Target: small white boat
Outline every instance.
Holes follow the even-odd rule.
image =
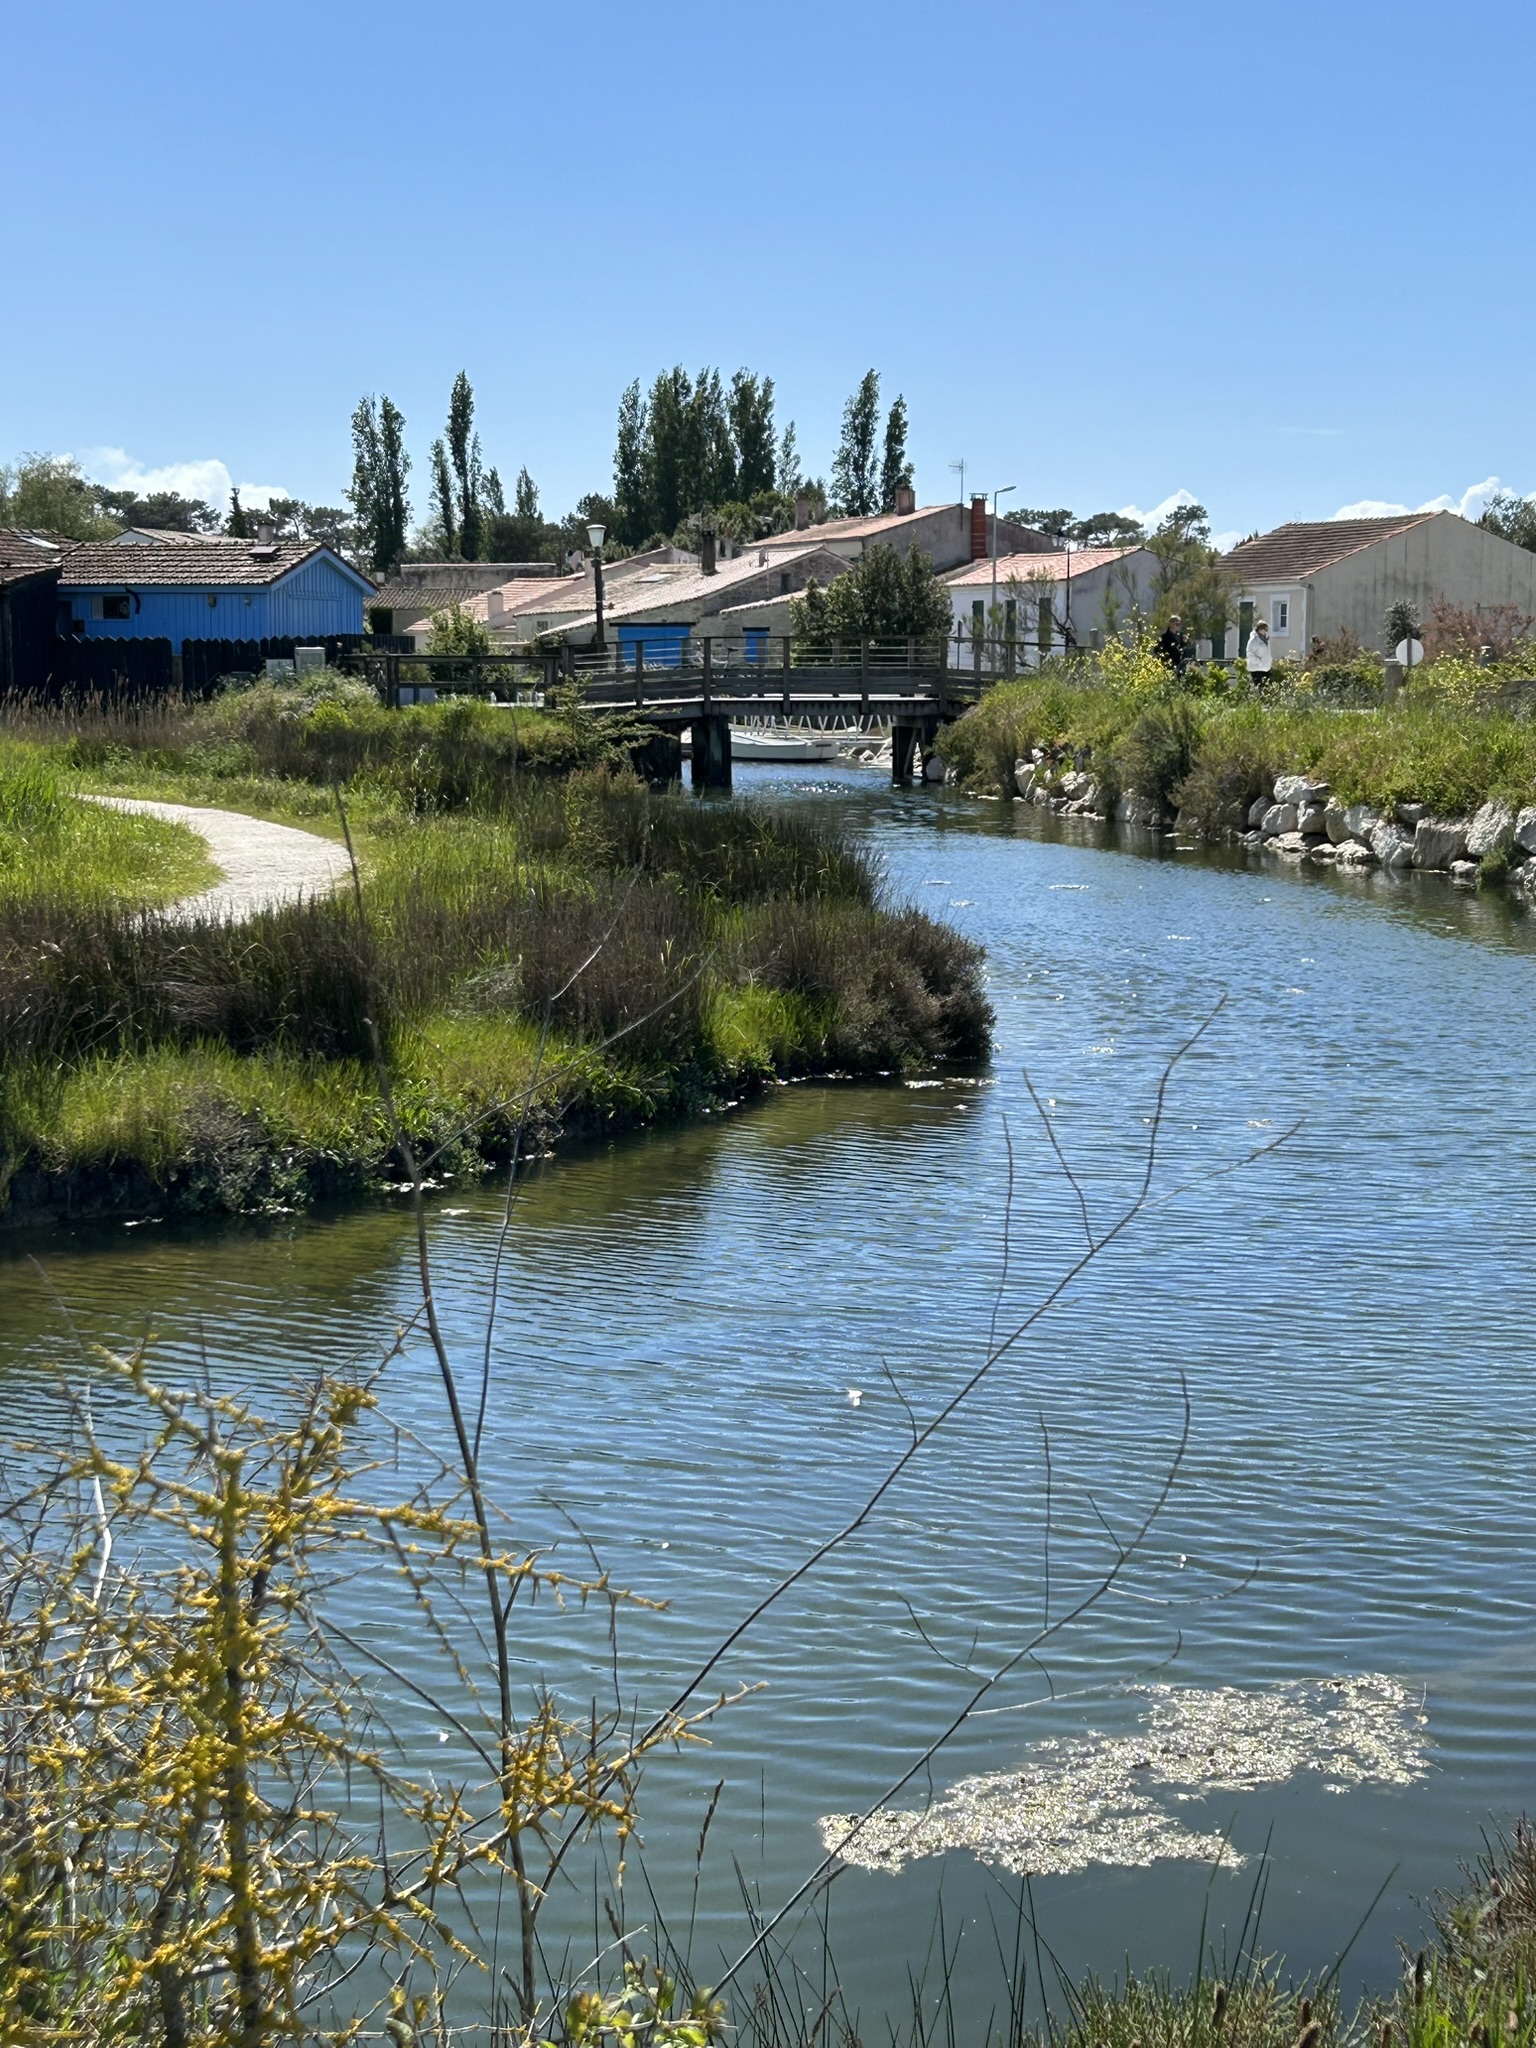
[[[838,739],[834,733],[782,727],[746,727],[733,725],[730,729],[732,757],[734,762],[805,763],[836,760],[838,753]]]

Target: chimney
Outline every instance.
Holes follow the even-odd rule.
[[[975,561],[987,558],[989,554],[986,498],[984,494],[972,494],[970,521],[970,560]]]
[[[794,502],[794,516],[795,530],[802,531],[809,527],[811,515],[811,499],[809,493],[801,492],[796,494]]]
[[[903,483],[896,487],[893,512],[898,516],[908,516],[916,511],[915,490],[911,484]]]
[[[487,623],[492,623],[501,617],[505,610],[505,600],[501,590],[492,588],[487,594]]]
[[[711,575],[716,574],[716,536],[714,528],[706,526],[701,530],[700,541],[700,566],[702,574]]]
[[[276,528],[274,522],[268,517],[262,517],[257,520],[255,540],[258,547],[269,548],[275,544]]]

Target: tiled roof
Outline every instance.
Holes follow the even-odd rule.
[[[1246,583],[1298,580],[1326,566],[1441,515],[1433,513],[1412,514],[1315,522],[1291,522],[1232,548],[1223,560]]]
[[[202,546],[216,543],[223,536],[177,529],[164,529],[145,526],[131,526],[114,536],[114,544],[132,546],[155,545],[183,545]]]
[[[273,583],[319,553],[331,552],[317,542],[279,543],[267,548],[253,541],[223,538],[194,546],[149,544],[128,548],[115,542],[86,544],[68,555],[61,580],[65,587],[179,586],[196,588],[261,586]]]
[[[1080,575],[1139,551],[1136,547],[1104,548],[1085,548],[1048,553],[1028,552],[999,556],[996,563],[997,577],[1000,584],[1013,577],[1023,580],[1049,578],[1054,581],[1065,581],[1068,575]],[[993,564],[989,557],[968,564],[942,579],[951,587],[991,585]]]
[[[792,563],[835,576],[848,566],[845,561],[825,551],[819,539],[803,537],[799,548],[771,552],[766,563],[759,562],[759,553],[767,543],[752,544],[737,556],[719,563],[714,573],[706,574],[696,564],[678,565],[678,573],[653,582],[647,575],[627,581],[606,606],[610,613],[631,615],[717,596],[739,584],[786,569]],[[826,552],[825,562],[816,560]]]
[[[424,618],[456,604],[466,605],[477,596],[484,598],[486,585],[481,581],[445,577],[441,582],[435,581],[391,579],[378,588],[370,603]]]
[[[75,543],[60,536],[0,528],[0,584],[10,584],[56,568]]]

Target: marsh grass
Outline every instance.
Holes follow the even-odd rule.
[[[686,1110],[777,1075],[829,1069],[866,1074],[986,1055],[990,1028],[977,948],[918,913],[884,906],[870,862],[832,819],[652,795],[628,775],[601,768],[528,779],[490,807],[409,812],[399,800],[376,810],[364,862],[361,915],[349,892],[264,912],[235,925],[211,918],[166,924],[110,902],[58,892],[0,906],[0,1166],[8,1182],[29,1165],[51,1175],[129,1165],[180,1205],[277,1206],[399,1175],[371,1071],[374,1033],[396,1069],[407,1131],[445,1166],[476,1166],[505,1156],[527,1091],[545,1138],[557,1128],[614,1129]]]
[[[1206,696],[1113,689],[1088,662],[1075,667],[998,685],[945,735],[944,754],[972,788],[1011,791],[1014,763],[1035,747],[1056,746],[1083,751],[1111,795],[1129,787],[1150,795],[1150,773],[1166,806],[1182,809],[1209,830],[1228,828],[1240,803],[1281,772],[1310,772],[1325,780],[1342,803],[1422,801],[1444,815],[1464,815],[1491,797],[1519,806],[1536,803],[1536,722],[1520,712],[1426,687],[1371,709],[1339,709],[1295,695],[1269,703],[1243,695]],[[1182,722],[1188,757],[1180,764],[1178,748],[1160,744],[1160,733],[1175,720]]]
[[[155,819],[130,816],[75,799],[50,756],[42,748],[19,746],[0,749],[0,909],[11,910],[65,897],[79,905],[160,904],[210,884],[216,873],[203,842],[187,829]]]

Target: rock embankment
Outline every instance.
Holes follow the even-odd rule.
[[[1500,876],[1536,895],[1536,805],[1517,809],[1499,799],[1486,802],[1469,817],[1439,817],[1423,802],[1402,802],[1389,807],[1339,802],[1326,782],[1301,774],[1281,775],[1247,810],[1246,829],[1227,834],[1245,846],[1284,858],[1361,867],[1442,872],[1463,885]],[[1013,781],[1016,798],[1060,815],[1082,816],[1129,826],[1207,836],[1204,822],[1181,813],[1176,820],[1134,790],[1121,792],[1111,805],[1083,750],[1066,760],[1043,749],[1016,762]]]
[[[1299,774],[1276,778],[1269,796],[1262,795],[1252,804],[1240,843],[1284,857],[1348,865],[1447,872],[1454,881],[1471,884],[1482,874],[1501,872],[1523,887],[1536,888],[1536,806],[1518,810],[1499,800],[1488,800],[1470,817],[1435,816],[1426,803],[1402,802],[1390,807],[1339,803],[1327,784]]]

